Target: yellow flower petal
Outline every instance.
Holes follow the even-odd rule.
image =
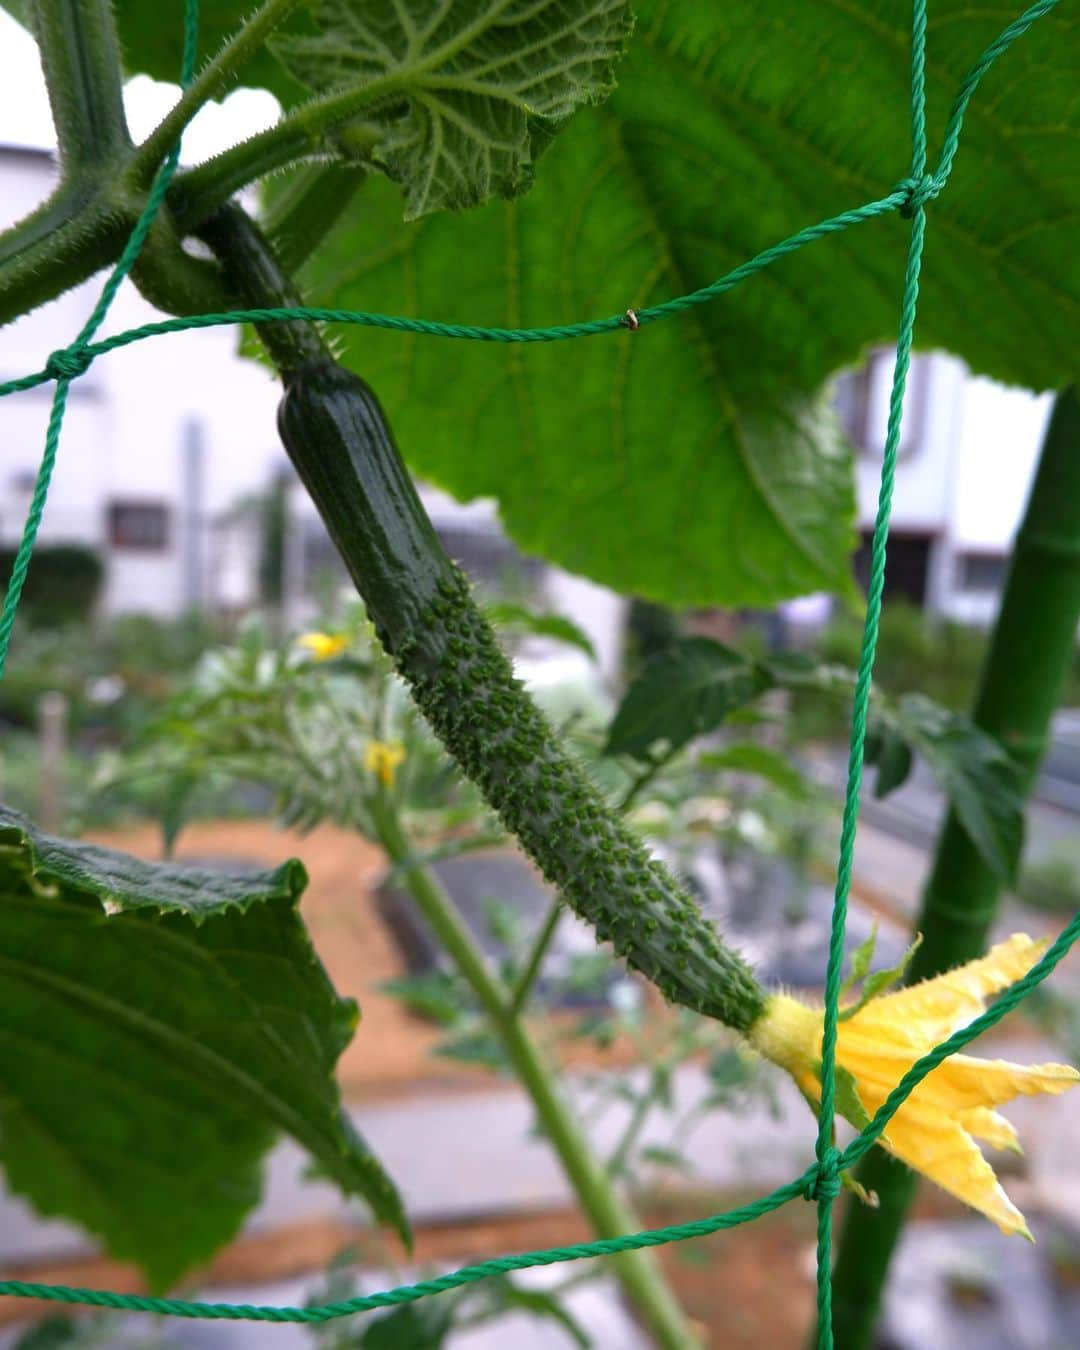
[[[1031,1237],[1023,1215],[1011,1202],[998,1181],[991,1165],[983,1156],[971,1137],[958,1122],[939,1118],[933,1121],[907,1119],[902,1107],[885,1132],[882,1141],[889,1152],[957,1198],[983,1214],[998,1225],[1003,1233]]]
[[[390,788],[394,785],[397,767],[404,761],[406,754],[404,747],[400,742],[383,742],[373,741],[366,746],[364,756],[365,769],[369,772],[374,773],[384,787]]]
[[[308,650],[316,660],[329,660],[341,654],[349,645],[349,637],[339,634],[328,634],[320,632],[310,632],[298,638],[298,645]]]
[[[995,1149],[1022,1152],[1017,1132],[1011,1122],[999,1113],[983,1107],[978,1107],[962,1113],[959,1121],[972,1137],[981,1139]]]
[[[901,1160],[997,1223],[1003,1232],[1030,1236],[1022,1215],[1009,1200],[974,1140],[980,1139],[994,1147],[1020,1150],[1014,1126],[992,1108],[1021,1095],[1060,1094],[1080,1081],[1080,1073],[1068,1066],[1053,1064],[1023,1065],[954,1053],[917,1085],[890,1121],[879,1143]],[[1019,933],[996,947],[985,957],[910,988],[879,996],[838,1026],[837,1064],[853,1078],[861,1106],[872,1116],[912,1065],[942,1040],[983,1011],[986,998],[1020,979],[1037,961],[1045,945]],[[759,1052],[788,1070],[810,1100],[818,1102],[823,1013],[780,993],[770,1000],[765,1013],[748,1035]]]
[[[1008,987],[1024,976],[1036,964],[1047,944],[1045,940],[1033,940],[1025,934],[1013,934],[1009,939],[994,946],[986,955],[936,977],[921,982],[869,1003],[852,1021],[865,1019],[869,1022],[887,1020],[899,1031],[910,1022],[918,1023],[921,1035],[931,1035],[931,1044],[946,1037],[975,1018],[984,1010],[986,997]]]

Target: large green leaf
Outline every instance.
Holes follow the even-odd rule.
[[[764,604],[813,589],[846,589],[854,507],[849,455],[825,402],[786,388],[774,367],[766,399],[751,366],[735,367],[717,331],[727,321],[718,307],[631,334],[564,344],[508,347],[349,330],[342,338],[346,358],[379,392],[411,468],[461,497],[495,496],[509,534],[526,550],[619,589],[678,603]],[[572,124],[545,158],[536,187],[523,203],[401,225],[398,196],[387,183],[371,180],[356,200],[367,216],[363,239],[347,228],[333,232],[304,272],[311,299],[336,305],[521,326],[595,315],[683,290],[688,276],[672,253],[681,226],[643,223],[659,204],[646,201],[648,185],[622,155],[616,122],[599,128],[590,114],[595,135],[576,135]],[[574,136],[574,154],[561,154],[562,140]],[[678,216],[678,198],[663,208]]]
[[[495,495],[510,532],[524,547],[614,586],[677,602],[768,603],[785,594],[843,585],[853,509],[847,458],[834,431],[809,401],[831,373],[896,333],[908,225],[896,214],[811,245],[709,305],[639,331],[542,346],[504,347],[351,329],[342,336],[350,362],[377,388],[413,468],[463,497]],[[637,28],[611,100],[577,116],[546,155],[534,189],[522,202],[400,226],[401,198],[387,185],[372,180],[304,275],[306,290],[318,302],[481,324],[546,325],[619,312],[699,287],[798,228],[887,193],[909,170],[909,2],[856,5],[784,0],[763,7],[754,0],[640,0]],[[1077,77],[1077,11],[1064,5],[1035,24],[986,76],[972,103],[953,177],[930,211],[917,341],[958,352],[980,371],[1035,387],[1055,386],[1071,373],[1077,348],[1080,277],[1071,235],[1080,206],[1070,102]],[[928,103],[931,140],[938,145],[951,101],[973,59],[1018,12],[1015,4],[940,0],[931,7]]]
[[[184,19],[184,0],[172,0],[170,5],[149,4],[144,0],[113,0],[125,64],[130,73],[146,73],[156,79],[175,83],[179,80]],[[199,0],[199,51],[205,58],[213,55],[235,34],[258,7],[253,0]],[[237,72],[238,82],[246,86],[268,89],[287,107],[307,98],[306,90],[289,75],[265,45],[255,51]],[[306,33],[314,31],[305,5],[301,5],[286,17],[280,31]]]
[[[356,1024],[356,1004],[336,997],[295,909],[307,875],[295,860],[274,871],[223,875],[192,867],[146,863],[106,849],[48,839],[16,813],[0,808],[0,1155],[11,1186],[44,1214],[69,1217],[102,1237],[115,1255],[141,1264],[156,1287],[167,1285],[230,1238],[260,1196],[260,1159],[279,1131],[288,1132],[344,1191],[364,1197],[380,1219],[408,1233],[396,1191],[342,1111],[332,1071]]]
[[[317,94],[342,94],[369,86],[388,91],[363,109],[364,121],[376,123],[377,142],[358,153],[351,146],[347,125],[331,142],[340,153],[375,163],[404,188],[408,217],[475,205],[495,195],[513,199],[531,186],[535,158],[577,106],[604,98],[612,88],[614,63],[624,47],[631,23],[627,0],[456,0],[451,6],[443,0],[312,0],[310,7],[318,33],[308,36],[285,34],[271,40],[271,47],[294,78]]]

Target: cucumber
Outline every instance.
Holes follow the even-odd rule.
[[[286,388],[277,415],[280,436],[369,610],[381,641],[439,739],[568,905],[669,999],[746,1032],[761,1015],[767,996],[745,960],[724,945],[695,902],[600,796],[583,771],[562,749],[551,726],[517,679],[490,626],[474,602],[468,580],[445,553],[402,461],[376,397],[364,382],[333,359],[312,324],[268,320],[258,328]],[[228,208],[201,230],[245,302],[261,308],[291,307],[300,303],[253,223],[235,208]]]

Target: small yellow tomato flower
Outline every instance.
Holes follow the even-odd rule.
[[[328,634],[320,632],[310,632],[298,638],[298,645],[309,651],[315,660],[322,661],[331,659],[341,654],[349,645],[349,638],[341,634]]]
[[[375,774],[382,785],[388,789],[393,787],[397,768],[405,759],[406,753],[402,744],[396,741],[390,742],[372,741],[365,747],[364,762],[367,771]]]
[[[878,1142],[898,1158],[995,1222],[1004,1233],[1031,1236],[1022,1214],[1009,1199],[975,1141],[980,1139],[994,1147],[1020,1151],[1015,1128],[993,1108],[1020,1095],[1060,1094],[1080,1082],[1077,1070],[1060,1064],[1022,1066],[1002,1060],[984,1060],[958,1052],[932,1071],[914,1090],[892,1118]],[[1046,944],[1017,933],[982,957],[932,979],[872,999],[838,1026],[837,1066],[851,1078],[862,1106],[873,1117],[900,1078],[933,1047],[982,1013],[987,997],[1016,982],[1034,966]],[[750,1040],[761,1054],[789,1071],[810,1101],[819,1103],[823,1013],[783,993],[771,997],[764,1014],[750,1030]]]

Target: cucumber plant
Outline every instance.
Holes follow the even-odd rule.
[[[146,296],[173,313],[292,303],[296,271],[307,296],[330,303],[534,326],[638,307],[704,283],[757,247],[845,206],[850,183],[874,183],[884,197],[906,163],[907,66],[895,55],[910,22],[904,0],[888,0],[871,26],[860,11],[786,0],[769,24],[750,0],[715,7],[641,0],[636,27],[621,0],[268,0],[207,5],[200,44],[211,54],[158,128],[135,146],[123,116],[122,70],[172,77],[181,38],[140,0],[2,0],[37,36],[60,148],[60,181],[51,198],[0,237],[0,322],[15,319],[119,257],[161,163],[198,110],[239,80],[274,92],[283,110],[276,125],[176,175],[132,274]],[[380,405],[386,405],[413,468],[464,496],[495,495],[509,530],[524,547],[600,581],[668,604],[766,605],[816,588],[848,592],[855,503],[849,453],[828,410],[828,377],[893,330],[904,229],[886,219],[847,234],[843,251],[820,243],[710,307],[643,332],[507,351],[388,335],[354,337],[340,353],[310,324],[265,320],[258,332],[282,378],[281,436],[364,598],[383,644],[442,743],[572,907],[668,997],[748,1032],[765,1006],[763,987],[590,784],[526,694],[423,512]],[[1071,17],[1055,10],[1030,31],[995,97],[971,111],[994,173],[959,168],[934,210],[943,219],[925,281],[920,333],[994,377],[1049,390],[1071,378],[1079,281],[1067,234],[1080,175],[1061,175],[1058,143],[1031,131],[1032,105],[1048,127],[1065,122],[1069,88],[1048,78],[1076,31]],[[520,1003],[494,980],[381,797],[374,797],[375,831],[499,1032],[598,1234],[613,1235],[633,1221],[595,1164],[519,1016]],[[952,776],[950,835],[989,869],[979,903],[1016,864],[1018,791],[1003,789],[998,753],[907,702],[877,744],[880,786],[902,778],[913,742],[946,773],[964,756],[983,770]],[[1047,613],[1023,692],[1044,728],[1078,588],[1068,549],[1050,550],[1056,584],[1046,589],[1041,546],[1076,529],[1058,497],[1037,502],[1054,528],[1031,524],[1009,613]],[[936,122],[998,21],[958,0],[942,0],[927,97]],[[650,1262],[640,1255],[619,1257],[619,1273],[664,1345],[688,1344],[687,1324]],[[181,915],[150,878],[138,930],[189,923],[196,947],[207,935],[197,905]],[[26,1192],[51,1211],[75,1212],[64,1188],[25,1150],[20,1162]],[[11,823],[20,905],[36,893],[33,830]],[[262,181],[264,232],[230,199]],[[1009,698],[994,692],[985,728],[1007,743]],[[156,1267],[161,1280],[205,1252],[210,1233]],[[928,969],[954,946],[927,941],[918,960]],[[81,1216],[116,1245],[113,1219]],[[812,94],[842,80],[846,102]],[[308,1119],[290,1119],[294,1134],[315,1139]],[[93,888],[75,907],[113,901]],[[1063,402],[1057,439],[1075,424]],[[380,1179],[376,1210],[394,1211]]]

